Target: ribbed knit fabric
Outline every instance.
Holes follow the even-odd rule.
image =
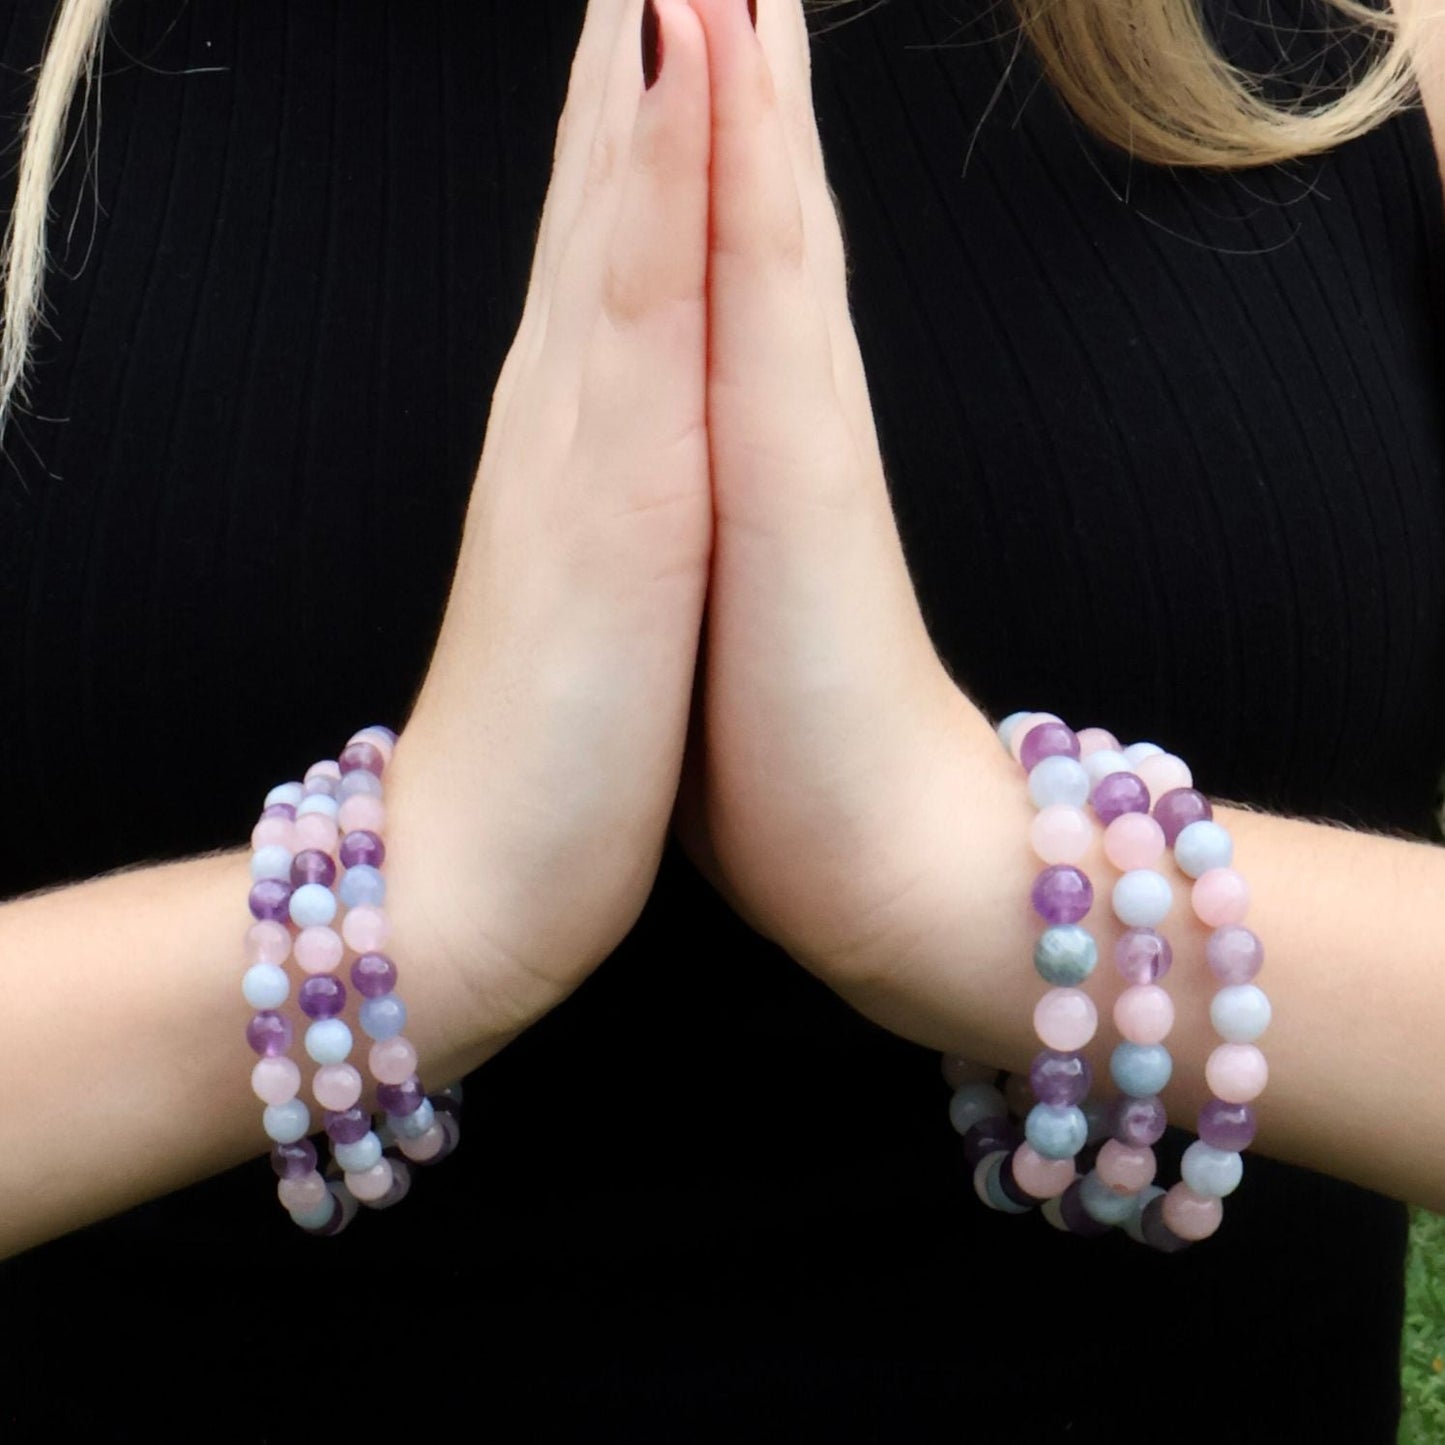
[[[731,917],[684,862],[672,855],[635,935],[576,996],[470,1080],[463,1147],[396,1210],[324,1242],[301,1237],[276,1206],[263,1160],[0,1265],[0,1435],[10,1440],[285,1441],[407,1418],[428,1439],[452,1405],[459,1429],[502,1440],[1319,1441],[1380,1445],[1395,1438],[1403,1207],[1307,1171],[1253,1157],[1219,1237],[1174,1259],[986,1212],[972,1195],[933,1056],[876,1030]],[[93,186],[78,156],[55,195],[61,251],[28,419],[0,476],[0,890],[7,894],[242,841],[262,792],[372,721],[403,721],[439,624],[493,385],[519,314],[582,0],[118,0],[106,58]],[[856,312],[904,539],[931,628],[954,674],[993,716],[1031,705],[1178,748],[1211,795],[1435,839],[1435,782],[1445,761],[1445,496],[1440,419],[1443,200],[1425,116],[1415,111],[1322,159],[1225,176],[1131,164],[1073,123],[990,3],[890,0],[822,15],[814,69],[824,140],[847,224]],[[1209,7],[1243,64],[1311,55],[1297,0]],[[0,4],[0,108],[13,135],[52,6]],[[27,959],[3,960],[8,988],[24,989]]]

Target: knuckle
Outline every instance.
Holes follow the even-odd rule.
[[[623,329],[634,325],[651,307],[651,293],[646,279],[637,275],[634,269],[615,258],[608,261],[603,273],[600,302],[603,315],[614,328]]]

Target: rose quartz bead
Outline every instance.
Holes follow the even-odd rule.
[[[1142,759],[1134,770],[1148,788],[1151,798],[1158,799],[1171,790],[1192,787],[1192,773],[1183,760],[1172,754],[1162,753]]]
[[[343,831],[368,831],[379,835],[384,831],[386,820],[386,811],[382,800],[366,794],[355,794],[343,800],[336,820]]]
[[[956,1090],[964,1084],[976,1082],[994,1084],[998,1071],[995,1067],[972,1060],[960,1055],[944,1055],[941,1064],[941,1070],[944,1078],[951,1088]]]
[[[309,813],[301,816],[293,826],[297,851],[313,849],[326,853],[335,853],[340,834],[337,822],[322,813]]]
[[[332,973],[339,967],[345,952],[342,938],[333,928],[320,925],[312,925],[301,930],[296,937],[293,946],[297,964],[305,973],[315,975]]]
[[[323,1065],[318,1069],[313,1079],[312,1088],[315,1099],[324,1109],[337,1112],[348,1110],[359,1101],[363,1085],[363,1080],[358,1070],[349,1063]]]
[[[1246,915],[1250,899],[1249,888],[1242,875],[1232,868],[1221,867],[1209,869],[1196,880],[1191,891],[1191,901],[1196,916],[1205,924],[1215,927],[1241,923]]]
[[[1113,1020],[1123,1038],[1131,1043],[1142,1044],[1159,1044],[1168,1036],[1175,1022],[1175,1008],[1168,991],[1154,984],[1141,984],[1128,987],[1116,998],[1113,1009]]]
[[[1164,1222],[1176,1235],[1185,1240],[1194,1241],[1205,1239],[1217,1230],[1222,1220],[1223,1210],[1222,1200],[1196,1194],[1181,1182],[1173,1186],[1166,1194],[1161,1209]]]
[[[314,1210],[325,1201],[327,1194],[325,1182],[321,1174],[314,1170],[300,1178],[284,1178],[278,1181],[277,1193],[281,1203],[287,1210],[300,1212]]]
[[[1105,855],[1114,866],[1125,872],[1156,867],[1166,849],[1164,830],[1150,814],[1131,812],[1119,815],[1106,828],[1103,835]]]
[[[262,1102],[271,1105],[283,1104],[296,1097],[301,1085],[300,1069],[294,1060],[284,1056],[274,1056],[260,1058],[253,1067],[251,1079],[253,1091]]]
[[[348,742],[348,746],[358,742],[367,742],[380,753],[385,763],[389,764],[394,754],[394,743],[390,736],[376,728],[365,728],[352,735]]]
[[[1256,1045],[1225,1043],[1215,1048],[1206,1062],[1205,1073],[1206,1081],[1214,1096],[1229,1103],[1249,1103],[1263,1092],[1268,1080],[1268,1064],[1262,1051]]]
[[[369,1053],[369,1068],[377,1083],[395,1085],[404,1083],[417,1070],[418,1060],[415,1048],[405,1037],[399,1035],[374,1043]]]
[[[1076,1169],[1072,1159],[1050,1160],[1040,1155],[1027,1143],[1022,1143],[1012,1155],[1012,1166],[1015,1183],[1026,1193],[1037,1199],[1055,1198],[1063,1193],[1076,1178]]]
[[[253,851],[270,846],[281,846],[292,852],[296,851],[295,840],[295,823],[283,817],[270,817],[259,820],[253,828],[251,835],[251,847]]]
[[[1046,721],[1063,722],[1053,713],[1033,713],[1019,722],[1014,728],[1010,738],[1010,752],[1015,761],[1021,763],[1021,749],[1023,741],[1031,729]]]
[[[1157,1171],[1157,1160],[1152,1148],[1145,1146],[1131,1146],[1111,1138],[1101,1147],[1094,1167],[1101,1179],[1114,1193],[1131,1195],[1136,1194],[1152,1182]]]
[[[339,781],[341,774],[341,770],[337,762],[333,760],[322,760],[312,765],[304,775],[303,782],[308,785],[316,778],[325,778],[335,781]]]
[[[257,921],[249,927],[245,936],[245,954],[248,965],[253,966],[258,963],[283,964],[290,955],[292,947],[292,935],[285,925],[273,920]]]
[[[391,924],[388,916],[380,907],[360,906],[349,909],[343,922],[342,935],[347,945],[358,953],[372,952],[384,947],[391,935]]]
[[[390,1160],[384,1157],[366,1171],[346,1172],[344,1178],[347,1187],[356,1199],[363,1202],[378,1200],[384,1197],[391,1188],[393,1176]]]
[[[1030,845],[1037,857],[1048,865],[1079,863],[1086,855],[1093,839],[1094,825],[1083,809],[1064,803],[1049,804],[1038,811],[1030,823],[1029,837]]]
[[[1088,1044],[1096,1032],[1098,1020],[1097,1009],[1092,999],[1081,990],[1073,988],[1055,988],[1046,993],[1036,1006],[1033,1017],[1035,1031],[1046,1047],[1062,1052],[1074,1052]]]
[[[426,1131],[414,1138],[405,1138],[398,1140],[398,1147],[403,1155],[414,1162],[425,1163],[437,1156],[447,1139],[440,1123],[433,1123]]]
[[[1122,751],[1118,740],[1109,730],[1098,727],[1089,727],[1078,731],[1077,736],[1079,741],[1081,759],[1086,758],[1094,753],[1103,750]]]

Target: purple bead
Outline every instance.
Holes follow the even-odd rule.
[[[265,807],[260,815],[260,819],[283,818],[294,821],[296,816],[296,809],[294,805],[285,803],[277,803]]]
[[[1121,771],[1105,775],[1093,788],[1090,801],[1101,824],[1107,826],[1118,817],[1128,813],[1149,813],[1150,795],[1146,784],[1133,772]]]
[[[1255,1136],[1257,1124],[1254,1108],[1249,1103],[1231,1103],[1213,1097],[1200,1110],[1198,1122],[1198,1137],[1213,1148],[1234,1152],[1239,1152],[1249,1147]]]
[[[425,1094],[418,1076],[414,1074],[400,1085],[378,1085],[377,1090],[377,1102],[388,1114],[403,1117],[413,1113],[420,1106]]]
[[[1122,976],[1131,984],[1155,983],[1167,974],[1172,964],[1172,947],[1165,938],[1152,928],[1142,927],[1127,929],[1117,940],[1114,953],[1116,965]]]
[[[346,1000],[346,986],[337,978],[331,975],[317,975],[308,978],[301,986],[297,1000],[303,1012],[312,1019],[327,1019],[335,1017],[344,1011]]]
[[[1077,868],[1066,864],[1058,864],[1045,869],[1037,876],[1032,889],[1032,904],[1038,915],[1050,924],[1076,923],[1087,915],[1093,903],[1093,888],[1087,876]]]
[[[296,855],[292,861],[291,880],[294,888],[310,883],[331,887],[335,880],[337,871],[335,862],[327,852],[317,849],[306,849]]]
[[[292,890],[290,885],[278,879],[262,879],[252,886],[248,899],[249,908],[254,918],[261,921],[274,921],[285,923],[290,922],[289,905]]]
[[[1196,821],[1212,819],[1212,805],[1202,793],[1192,787],[1173,789],[1163,794],[1157,801],[1154,808],[1154,818],[1162,827],[1167,845],[1172,848],[1183,828]]]
[[[1020,761],[1025,771],[1030,773],[1039,761],[1050,756],[1060,755],[1078,759],[1081,751],[1079,740],[1073,730],[1059,722],[1046,721],[1033,727],[1024,738],[1020,747]]]
[[[337,761],[343,777],[350,772],[361,769],[380,777],[384,769],[385,761],[379,749],[370,743],[363,741],[349,743]]]
[[[371,1114],[357,1105],[345,1111],[326,1111],[324,1115],[325,1130],[330,1140],[336,1144],[346,1144],[358,1142],[372,1129]]]
[[[1023,1132],[1015,1122],[1007,1118],[992,1118],[979,1121],[969,1128],[963,1136],[963,1149],[966,1161],[972,1169],[988,1154],[1001,1150],[1013,1151],[1023,1139]]]
[[[340,856],[343,866],[350,868],[358,865],[381,866],[385,857],[385,847],[381,838],[373,832],[362,830],[354,830],[345,835],[340,844]]]
[[[1038,1102],[1051,1105],[1078,1105],[1088,1096],[1092,1083],[1092,1068],[1081,1054],[1046,1049],[1035,1055],[1030,1068],[1029,1081],[1034,1097]]]
[[[1100,1223],[1086,1212],[1079,1197],[1082,1179],[1076,1179],[1060,1197],[1059,1210],[1061,1218],[1071,1233],[1094,1237],[1109,1233],[1113,1226]]]
[[[249,1046],[258,1054],[264,1057],[277,1057],[286,1054],[291,1045],[293,1037],[292,1025],[285,1016],[275,1011],[268,1010],[256,1013],[247,1025],[246,1036]]]
[[[1250,929],[1238,924],[1220,926],[1211,933],[1206,943],[1206,957],[1210,968],[1221,982],[1228,985],[1247,983],[1257,975],[1263,963],[1263,944]]]
[[[1159,1195],[1151,1199],[1145,1207],[1140,1217],[1140,1232],[1146,1244],[1161,1252],[1174,1253],[1187,1247],[1189,1242],[1179,1237],[1168,1227],[1163,1218],[1164,1195]]]
[[[1135,1097],[1124,1095],[1116,1101],[1111,1120],[1111,1133],[1122,1143],[1136,1147],[1153,1146],[1163,1135],[1167,1125],[1167,1112],[1159,1096]]]
[[[1011,1149],[1008,1157],[1002,1161],[998,1173],[998,1181],[1001,1192],[1012,1202],[1020,1206],[1037,1207],[1041,1201],[1029,1194],[1018,1185],[1013,1170],[1013,1153]]]
[[[361,996],[369,999],[380,997],[394,990],[398,975],[394,963],[385,955],[378,953],[369,953],[360,955],[351,966],[350,974],[353,985]]]
[[[304,1138],[293,1143],[276,1144],[271,1151],[271,1165],[278,1178],[302,1178],[317,1168],[317,1152],[311,1140]]]

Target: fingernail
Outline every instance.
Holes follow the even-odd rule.
[[[748,8],[750,19],[755,29],[757,24],[757,0],[748,0]]]
[[[656,81],[660,73],[662,62],[662,43],[658,16],[654,0],[646,0],[642,14],[641,37],[642,63],[646,90],[650,89]]]

